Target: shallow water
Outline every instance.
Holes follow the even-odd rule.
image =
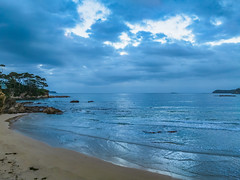
[[[220,97],[214,94],[69,94],[71,98],[62,98],[38,100],[33,102],[40,102],[44,105],[52,106],[64,111],[64,115],[31,114],[20,119],[11,127],[18,131],[54,146],[68,148],[92,156],[121,165],[154,171],[180,177],[184,179],[240,179],[240,96],[234,97]],[[80,100],[80,104],[71,104],[69,100]],[[89,100],[93,100],[93,103],[88,103]]]

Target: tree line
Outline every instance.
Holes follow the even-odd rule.
[[[44,89],[49,86],[48,85],[45,78],[40,77],[40,76],[28,73],[22,73],[12,72],[8,74],[3,74],[3,70],[5,66],[6,65],[0,64],[1,69],[0,74],[0,78],[1,88],[4,93],[8,96],[11,97],[24,96],[24,97],[28,96],[32,97],[33,96],[41,96],[46,95],[48,94],[48,90]]]

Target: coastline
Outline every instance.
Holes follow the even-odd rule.
[[[11,119],[24,115],[25,114],[1,114],[0,119],[0,178],[6,179],[27,180],[36,178],[42,180],[48,179],[53,180],[79,180],[83,179],[90,180],[96,179],[101,180],[112,180],[110,179],[119,180],[135,180],[143,180],[147,179],[152,180],[163,180],[176,179],[169,176],[163,175],[142,170],[124,167],[112,164],[96,158],[87,156],[77,152],[65,149],[52,147],[42,142],[38,141],[9,129],[9,125]]]

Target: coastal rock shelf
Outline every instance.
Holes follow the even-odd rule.
[[[17,103],[13,101],[8,101],[3,107],[3,113],[15,114],[18,113],[38,113],[55,114],[61,114],[64,112],[60,110],[52,107],[44,106],[24,106],[28,104],[33,104],[29,102],[21,103]]]

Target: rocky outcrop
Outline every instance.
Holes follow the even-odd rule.
[[[41,106],[25,106],[25,112],[28,113],[41,113],[47,108],[49,107]]]
[[[15,100],[10,98],[6,98],[2,108],[2,113],[12,113],[10,114],[15,113],[17,113],[18,110],[16,110],[17,105],[18,106]]]
[[[16,103],[16,104],[8,109],[6,109],[6,112],[10,114],[21,113],[25,113],[26,111],[26,110],[23,104],[19,103]]]
[[[10,98],[17,100],[33,100],[40,99],[55,98],[68,98],[71,96],[51,96],[47,95],[39,96],[31,96],[23,94],[19,95],[21,96],[13,96]]]
[[[42,106],[27,106],[33,104],[33,102],[29,102],[17,103],[15,98],[7,98],[4,93],[0,90],[0,114],[3,113],[13,114],[18,113],[39,113],[56,114],[60,114],[64,113],[60,110],[52,107]],[[24,97],[24,94],[23,95]]]
[[[5,113],[11,114],[22,113],[39,113],[56,114],[61,114],[64,113],[60,110],[52,107],[42,106],[24,106],[31,103],[30,102],[26,103],[18,103],[13,99],[7,99],[4,105],[3,104],[3,108],[2,112]]]
[[[0,92],[0,115],[3,111],[3,107],[5,103],[6,97],[4,93],[2,93],[1,89]]]
[[[50,114],[62,114],[63,112],[62,111],[52,107],[49,107],[45,109],[44,108],[43,113]]]
[[[25,112],[28,113],[39,113],[54,114],[59,114],[57,115],[62,114],[64,113],[60,110],[52,107],[42,106],[25,106]]]

